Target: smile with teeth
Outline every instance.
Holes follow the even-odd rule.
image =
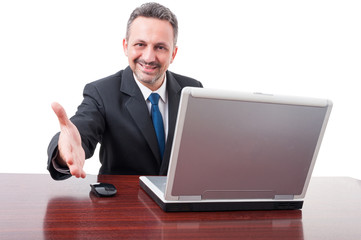
[[[147,65],[140,64],[143,68],[148,69],[155,69],[156,67],[157,66]]]
[[[138,61],[137,63],[141,66],[143,70],[148,71],[152,71],[159,67],[157,63],[152,63],[154,62],[149,63],[145,63],[145,62]]]

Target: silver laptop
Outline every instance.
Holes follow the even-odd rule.
[[[167,176],[140,176],[140,185],[164,211],[207,211],[252,210],[301,209],[330,113],[332,106],[332,102],[325,99],[283,96],[255,93],[247,93],[201,88],[194,88],[186,87],[182,92],[169,166]]]

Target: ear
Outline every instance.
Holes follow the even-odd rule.
[[[123,49],[126,56],[128,57],[128,44],[126,39],[124,37],[123,42]]]
[[[175,46],[173,51],[172,54],[171,60],[170,63],[173,63],[175,57],[177,53],[178,48],[179,47]]]

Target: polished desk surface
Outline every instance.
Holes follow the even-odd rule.
[[[197,212],[169,213],[163,212],[143,190],[139,188],[138,176],[100,176],[88,175],[86,179],[77,179],[73,178],[63,181],[53,181],[49,175],[37,174],[0,174],[1,189],[0,206],[0,239],[193,239],[333,239],[361,239],[361,181],[356,179],[339,177],[313,177],[302,210],[264,211]],[[99,198],[90,193],[90,184],[98,181],[114,183],[118,190],[117,196],[109,198]]]

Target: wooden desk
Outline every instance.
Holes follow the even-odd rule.
[[[96,176],[88,175],[86,179],[78,179],[74,178],[59,182],[53,181],[48,175],[34,174],[0,174],[1,189],[0,206],[0,239],[155,239],[288,239],[338,239],[361,239],[361,181],[350,178],[313,178],[302,210],[280,211],[256,211],[164,213],[139,187],[137,176],[100,176],[99,181],[114,183],[118,190],[118,194],[112,198],[99,198],[90,193],[89,183],[98,181]]]

